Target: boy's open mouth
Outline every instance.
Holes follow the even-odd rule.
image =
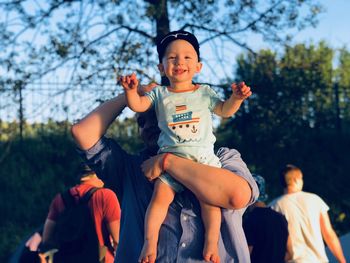
[[[173,71],[175,72],[173,73],[178,75],[183,73],[186,71],[183,69],[176,69]]]

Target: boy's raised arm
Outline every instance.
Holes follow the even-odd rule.
[[[124,89],[126,97],[127,105],[128,103],[129,108],[135,112],[143,112],[147,111],[150,107],[151,105],[151,101],[147,96],[141,95],[138,92],[138,85],[139,83],[134,72],[130,75],[126,76],[120,76],[119,80]]]
[[[248,88],[244,82],[242,82],[238,84],[238,85],[234,83],[231,85],[232,90],[232,94],[229,99],[223,102],[219,102],[216,106],[214,110],[214,113],[219,116],[226,118],[230,117],[237,112],[241,105],[244,100],[249,97],[252,93],[249,86]]]

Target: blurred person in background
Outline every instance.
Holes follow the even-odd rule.
[[[265,179],[259,175],[253,174],[253,176],[256,181],[259,188],[260,195],[257,201],[249,207],[247,212],[244,217],[243,226],[246,236],[249,248],[252,263],[282,263],[289,259],[291,255],[289,238],[287,221],[283,215],[266,206],[265,202],[268,197],[265,190]]]
[[[292,258],[287,262],[307,263],[328,262],[325,249],[324,240],[332,253],[336,258],[338,262],[342,263],[346,262],[340,242],[331,224],[328,213],[329,207],[318,195],[302,191],[303,187],[303,172],[297,167],[288,163],[281,171],[280,176],[280,181],[284,191],[283,195],[277,198],[270,203],[271,208],[278,212],[282,213],[286,218],[288,222],[288,227],[290,235],[292,250]]]

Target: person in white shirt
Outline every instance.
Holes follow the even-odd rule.
[[[282,171],[280,175],[281,183],[284,189],[284,194],[272,201],[269,205],[274,210],[283,214],[287,219],[292,248],[292,259],[287,262],[302,263],[307,263],[328,262],[323,241],[324,240],[330,250],[336,258],[338,262],[344,263],[346,262],[340,242],[331,224],[328,213],[329,207],[318,195],[302,191],[303,185],[303,176],[302,172],[298,167],[288,164]]]

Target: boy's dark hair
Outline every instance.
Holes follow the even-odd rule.
[[[159,59],[159,63],[161,63],[167,47],[170,43],[176,40],[184,40],[190,43],[194,48],[198,56],[198,61],[200,61],[200,57],[199,44],[197,38],[191,33],[183,30],[179,30],[177,31],[173,31],[158,39],[157,40],[157,50]]]

